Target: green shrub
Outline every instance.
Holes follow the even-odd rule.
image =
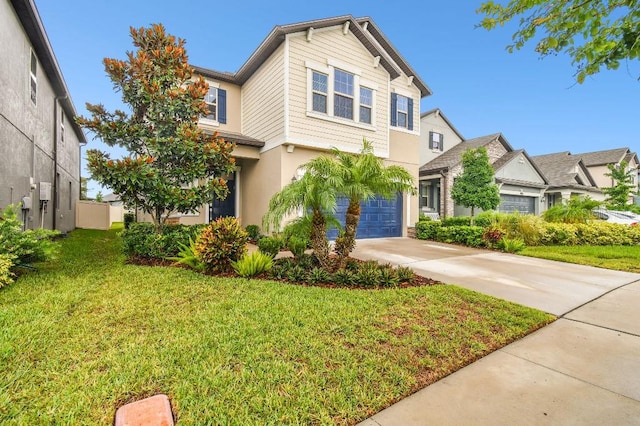
[[[520,238],[508,238],[504,237],[496,244],[499,249],[509,253],[516,253],[522,251],[526,246],[524,240]]]
[[[291,268],[288,273],[287,278],[289,281],[301,283],[307,281],[307,272],[305,269],[298,265],[296,265]]]
[[[476,216],[474,222],[475,226],[487,227],[491,225],[496,219],[496,217],[499,213],[495,211],[483,211]]]
[[[575,225],[566,223],[545,223],[542,228],[540,244],[545,245],[565,245],[567,246],[578,244],[577,229]]]
[[[121,234],[123,245],[123,251],[129,257],[137,257],[163,259],[178,256],[183,247],[189,244],[189,240],[195,240],[205,225],[187,225],[175,224],[165,225],[160,233],[156,233],[154,225],[150,223],[139,222],[130,224],[129,228],[124,230]]]
[[[287,246],[290,251],[291,251],[295,258],[301,258],[305,253],[308,244],[307,240],[293,235],[288,239]]]
[[[13,258],[13,265],[12,270],[16,267],[26,266],[32,263],[53,259],[56,254],[57,245],[53,242],[53,238],[61,234],[59,231],[55,231],[43,229],[30,230],[22,231],[22,224],[18,219],[16,212],[19,206],[13,205],[9,205],[0,213],[0,254],[8,255]]]
[[[435,240],[437,234],[437,230],[442,226],[440,221],[421,221],[415,224],[416,238],[423,240]]]
[[[326,283],[331,280],[331,276],[328,271],[320,267],[315,267],[309,272],[308,277],[309,283],[314,284]]]
[[[483,245],[483,236],[484,228],[477,226],[456,226],[444,227],[445,226],[438,228],[436,235],[436,240],[447,243],[454,243],[467,245],[473,247],[479,247]]]
[[[470,226],[471,220],[471,218],[467,216],[452,216],[454,217],[449,217],[441,219],[442,226],[448,227],[453,226]]]
[[[593,218],[593,214],[592,210],[600,205],[601,203],[588,197],[584,198],[580,198],[576,196],[572,196],[569,201],[563,204],[556,204],[544,212],[543,217],[547,222],[564,223],[571,223],[576,224],[580,223],[584,224]]]
[[[196,240],[196,250],[201,261],[205,264],[205,268],[210,271],[220,272],[229,270],[231,266],[231,261],[236,261],[244,255],[247,249],[248,235],[240,225],[237,219],[233,217],[221,217],[205,228]]]
[[[619,224],[600,221],[596,221],[585,224],[576,224],[577,233],[578,245],[631,245],[633,242],[631,236],[630,226]]]
[[[320,266],[320,264],[317,258],[314,254],[307,254],[303,253],[300,257],[295,260],[298,266],[299,266],[306,270],[310,270],[318,266]]]
[[[283,246],[281,238],[276,236],[266,236],[261,238],[258,242],[258,247],[260,251],[274,258],[280,251]]]
[[[237,261],[231,261],[231,264],[235,272],[242,277],[247,278],[255,276],[271,269],[273,265],[273,261],[272,257],[259,251],[255,251],[242,257]]]
[[[333,274],[333,280],[335,284],[343,286],[352,286],[357,283],[356,275],[350,270],[346,269],[342,269],[337,271]]]
[[[288,258],[283,258],[275,260],[271,269],[269,272],[269,276],[273,279],[280,280],[287,278],[291,270],[295,265],[292,259]]]
[[[260,233],[260,229],[258,225],[254,225],[252,224],[246,226],[245,230],[247,233],[250,241],[257,242],[260,238],[261,234]]]
[[[357,269],[354,276],[354,284],[356,284],[365,287],[373,287],[377,286],[380,278],[380,268],[378,262],[371,260],[372,261],[367,261],[360,264]]]
[[[129,229],[130,225],[135,222],[135,214],[133,213],[125,213],[124,216],[124,227],[125,229]]]
[[[166,259],[175,261],[176,263],[185,265],[193,269],[201,272],[205,270],[205,265],[200,259],[197,252],[195,242],[191,237],[188,245],[182,243],[178,243],[180,249],[177,255],[169,257]]]
[[[12,270],[14,264],[15,256],[8,254],[0,254],[0,288],[13,283],[14,277]]]
[[[378,285],[381,287],[396,287],[399,285],[400,281],[398,277],[395,269],[390,265],[381,265],[379,269],[379,276]]]
[[[419,217],[419,222],[427,222],[432,221],[432,218],[428,216],[424,215],[421,214]]]
[[[396,268],[396,275],[398,278],[399,282],[404,283],[412,283],[414,280],[415,275],[414,274],[413,270],[409,267],[400,266]]]

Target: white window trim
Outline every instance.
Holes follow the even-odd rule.
[[[329,110],[328,105],[329,107],[329,95],[328,90],[325,92],[321,92],[313,89],[313,73],[325,75],[327,78],[327,90],[329,85],[330,76],[325,73],[312,69],[308,69],[308,78],[309,82],[308,87],[308,93],[310,94],[308,102],[308,111],[312,111],[319,114],[328,114]],[[325,96],[326,100],[326,106],[327,113],[323,113],[319,111],[315,111],[313,108],[313,95],[316,93],[321,94]]]
[[[371,97],[371,105],[365,105],[360,102],[358,105],[358,115],[360,112],[360,107],[365,107],[370,109],[371,113],[371,123],[367,123],[360,121],[360,116],[358,122],[361,124],[367,125],[371,125],[374,121],[374,117],[373,115],[376,98],[375,95],[376,91],[373,89],[363,84],[361,84],[359,88],[360,89],[364,88],[369,90],[372,92]]]
[[[306,116],[344,125],[348,125],[354,127],[367,130],[376,130],[376,102],[377,98],[378,84],[361,78],[361,70],[347,64],[329,58],[326,65],[315,61],[305,60],[305,66],[307,69],[307,111]],[[353,111],[353,119],[334,116],[334,110],[335,83],[335,69],[350,73],[354,78]],[[327,75],[328,79],[327,86],[327,113],[321,113],[313,110],[313,71]],[[371,124],[360,122],[360,86],[372,89]],[[338,93],[342,96],[349,97],[349,95]]]
[[[64,110],[61,109],[60,120],[60,139],[59,143],[63,148],[65,144],[65,125],[64,123],[65,119],[65,115]]]
[[[216,127],[220,127],[220,123],[218,119],[219,115],[219,103],[218,99],[219,93],[216,96],[216,120],[212,120],[205,117],[199,117],[199,123],[202,124]],[[216,92],[220,87],[220,84],[212,81],[206,80],[209,85],[209,88],[216,88]]]

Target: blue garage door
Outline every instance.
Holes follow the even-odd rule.
[[[389,199],[379,196],[361,204],[361,215],[356,237],[357,239],[370,238],[395,237],[402,236],[402,194],[398,194],[395,198]],[[345,217],[348,206],[348,199],[342,198],[337,201],[336,216],[344,226]],[[337,230],[331,230],[328,234],[329,240],[335,240],[337,234]]]

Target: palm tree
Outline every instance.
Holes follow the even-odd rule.
[[[398,192],[406,192],[415,193],[415,183],[413,178],[407,170],[399,166],[385,166],[382,159],[374,155],[372,143],[364,139],[363,148],[359,154],[346,153],[334,148],[333,153],[335,157],[329,174],[336,177],[337,191],[349,199],[349,203],[346,215],[344,231],[336,240],[335,251],[338,256],[340,268],[345,268],[349,255],[355,247],[356,234],[361,214],[360,204],[373,198],[379,194],[391,200]],[[325,168],[330,166],[327,161]]]
[[[318,157],[303,166],[306,171],[303,177],[289,184],[271,198],[268,211],[263,218],[263,228],[268,230],[272,224],[277,230],[284,219],[302,211],[303,215],[302,220],[310,221],[310,239],[313,250],[321,265],[325,268],[329,268],[329,247],[326,233],[327,229],[327,221],[332,222],[332,215],[336,208],[336,190],[337,186],[336,177],[330,174],[331,169],[326,168],[324,157]]]

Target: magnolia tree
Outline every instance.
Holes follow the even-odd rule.
[[[226,182],[222,177],[234,171],[234,160],[231,156],[233,145],[214,135],[205,134],[197,125],[198,117],[207,113],[204,99],[209,87],[202,77],[193,78],[193,68],[189,66],[184,41],[166,33],[161,23],[147,28],[131,28],[130,33],[137,52],[128,52],[126,60],[104,58],[105,69],[116,91],[122,92],[122,101],[130,107],[130,113],[118,110],[109,113],[101,104],[86,104],[92,118],[81,117],[76,120],[82,127],[91,131],[107,145],[124,147],[130,154],[121,159],[111,159],[109,154],[95,149],[87,150],[88,168],[93,179],[113,190],[127,206],[140,208],[151,215],[158,231],[172,212],[186,213],[193,211],[216,196],[222,200],[228,193]]]

